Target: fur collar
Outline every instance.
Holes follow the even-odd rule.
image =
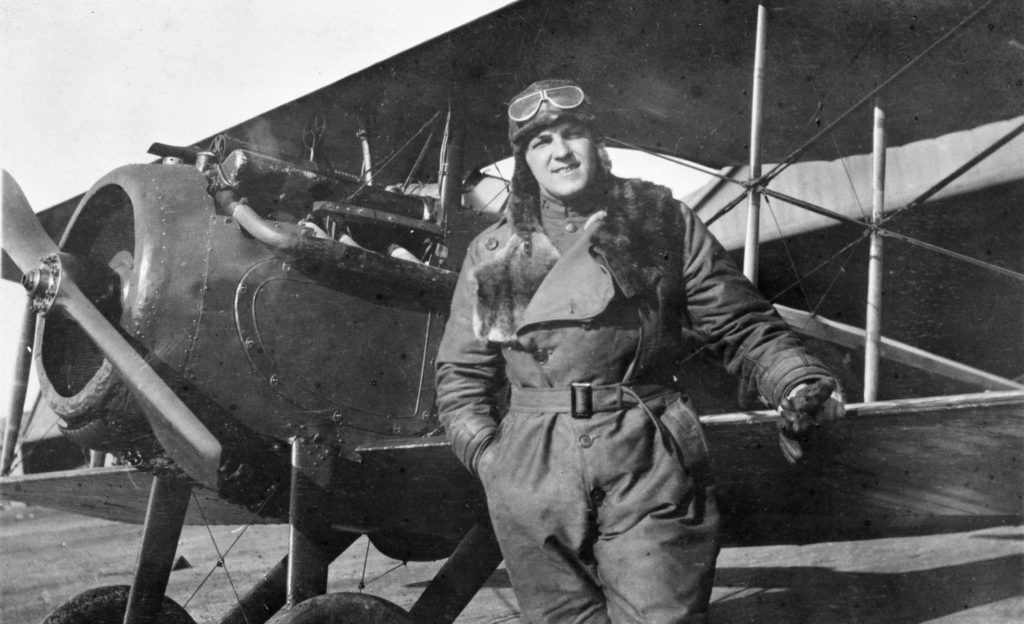
[[[624,179],[608,176],[589,199],[597,203],[597,208],[606,212],[591,240],[593,253],[607,266],[622,294],[627,297],[653,297],[659,281],[680,258],[684,230],[679,205],[672,197],[668,188],[638,179]],[[527,306],[546,275],[559,258],[558,252],[542,230],[538,198],[519,195],[510,204],[508,214],[512,234],[501,248],[491,252],[487,258],[475,268],[471,278],[475,281],[477,298],[474,313],[474,331],[479,338],[494,342],[513,342]]]
[[[492,342],[505,343],[512,342],[528,305],[544,278],[561,256],[548,237],[541,232],[534,232],[524,238],[514,232],[502,247],[496,250],[490,258],[476,267],[470,277],[474,280],[477,299],[474,306],[473,327],[477,337]]]

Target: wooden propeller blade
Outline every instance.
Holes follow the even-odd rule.
[[[190,476],[206,486],[216,489],[222,448],[219,442],[125,339],[107,320],[77,286],[69,274],[65,273],[61,277],[55,302],[75,321],[96,344],[125,382],[141,407],[158,440],[167,452]],[[59,250],[40,225],[19,187],[5,170],[3,176],[3,192],[4,248],[24,274],[38,267],[41,258]]]
[[[3,248],[19,268],[24,272],[36,268],[43,257],[58,252],[58,247],[43,229],[23,192],[13,177],[3,169],[2,182]]]

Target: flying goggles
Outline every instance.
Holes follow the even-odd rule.
[[[538,111],[542,103],[546,101],[561,109],[571,109],[580,106],[585,98],[584,93],[580,87],[573,85],[567,85],[546,89],[528,94],[513,101],[509,106],[508,113],[511,120],[517,122],[523,122],[532,118]]]

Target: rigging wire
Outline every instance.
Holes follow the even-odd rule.
[[[910,209],[915,208],[924,203],[943,188],[947,186],[973,167],[999,149],[1024,131],[1024,123],[1021,123],[991,145],[966,162],[966,163],[931,187],[903,207],[895,210],[880,220],[879,225],[884,224],[898,215]]]
[[[403,561],[374,577],[364,583],[360,583],[360,589],[362,589],[374,582],[393,572],[399,568],[407,566],[407,562]]]
[[[409,173],[400,188],[400,192],[404,193],[411,182],[413,177],[419,169],[431,144],[435,131],[433,127],[425,140],[416,160],[411,168]]]
[[[819,99],[817,110],[810,117],[801,130],[801,134],[811,123],[822,120],[828,123],[825,112],[825,103],[840,83],[839,79],[834,80],[828,90],[823,94],[819,94],[813,75],[808,78],[809,82],[808,87]],[[858,194],[844,154],[834,133],[830,137],[852,193],[863,218],[867,220],[868,216]],[[861,52],[865,49],[874,41],[878,39],[878,34],[864,42],[851,58],[846,67],[851,68],[859,57]],[[795,43],[802,62],[807,65],[806,56],[798,39]],[[793,149],[792,143],[789,150]]]
[[[357,587],[360,593],[365,589],[366,585],[365,581],[366,577],[366,573],[370,546],[370,541],[367,537],[367,540],[360,580]]]
[[[815,305],[811,305],[804,283],[804,278],[800,274],[785,238],[778,223],[769,197],[765,195],[765,202],[780,234],[780,239],[796,278],[795,283],[772,298],[773,301],[777,300],[782,294],[795,286],[799,286],[799,290],[801,297],[804,301],[805,306],[812,316],[816,315],[849,263],[853,259],[854,254],[852,249],[853,245],[848,245],[832,256],[826,263],[830,262],[850,248],[850,252],[821,295]],[[853,242],[858,243],[866,237],[862,236]],[[812,321],[809,316],[807,322]],[[801,329],[807,326],[805,324]]]
[[[896,233],[881,227],[889,219],[909,208],[918,206],[973,166],[1024,131],[1024,124],[1020,124],[1006,135],[987,148],[920,196],[902,208],[895,211],[876,225],[862,222],[856,219],[806,201],[763,187],[758,189],[763,195],[781,200],[814,213],[851,225],[866,229],[868,235],[872,231],[878,231],[881,235],[886,236],[973,264],[1020,281],[1024,281],[1024,274],[931,244],[912,237]],[[735,198],[704,223],[709,226],[746,197],[745,193]],[[718,174],[721,179],[734,184],[747,187],[756,182],[744,182]],[[631,146],[651,155],[675,162],[674,159],[637,147]],[[628,146],[625,142],[615,141]]]
[[[811,307],[810,301],[803,283],[803,279],[797,266],[791,250],[787,242],[773,208],[772,204],[766,196],[765,202],[774,223],[779,234],[779,240],[782,241],[782,246],[784,250],[799,287],[799,293],[807,308]]]
[[[717,178],[721,180],[731,182],[743,186],[747,185],[743,182],[735,179],[723,174],[721,170],[705,166],[697,163],[663,154],[613,137],[605,137],[605,140],[639,152],[665,160],[674,164],[683,166]]]
[[[984,4],[974,11],[914,57],[821,130],[792,152],[778,164],[758,178],[749,182],[748,185],[762,188],[793,163],[823,137],[830,133],[851,114],[873,99],[876,95],[889,86],[913,66],[939,46],[944,43],[969,25],[996,0],[987,0]],[[708,226],[731,210],[745,198],[746,192],[727,204],[706,222]]]
[[[431,125],[435,123],[435,120],[440,116],[441,112],[437,111],[428,121],[421,126],[419,130],[415,133],[402,145],[385,158],[383,162],[371,168],[370,172],[373,176],[380,172],[386,167],[416,139],[420,135]],[[368,180],[364,179],[354,192],[352,192],[345,201],[350,201],[369,184]]]
[[[499,178],[505,181],[506,189],[510,191],[511,181],[511,176],[506,176],[502,173],[498,164],[498,160],[495,159],[489,148],[486,144],[482,144],[483,149],[491,163],[492,163]]]
[[[987,269],[1019,281],[1024,282],[1024,274],[984,261],[905,235],[868,223],[863,223],[855,219],[806,201],[768,189],[762,189],[761,192],[765,195],[779,199],[820,215],[826,216],[841,222],[864,228],[868,233],[875,232],[888,237],[944,255]]]
[[[800,294],[807,309],[812,308],[805,285],[799,271],[789,245],[783,233],[769,197],[767,194],[764,198],[779,235],[779,239],[796,278]],[[818,107],[814,114],[805,122],[804,130],[819,119],[828,123],[824,110],[824,105],[840,82],[836,79],[832,84],[822,95],[819,91],[812,75],[808,87],[819,99]],[[850,189],[861,215],[864,220],[868,218],[858,194],[857,189],[843,153],[834,134],[830,134],[830,138],[841,165]],[[861,52],[868,47],[872,40],[863,43],[846,66],[850,68],[859,57]],[[833,281],[814,308],[814,313],[823,305],[824,300],[831,288]],[[797,49],[801,59],[806,66],[806,56],[798,40]]]
[[[863,232],[856,239],[841,248],[829,257],[807,272],[803,276],[805,279],[816,273],[835,260],[843,253],[869,238],[871,232]],[[793,288],[801,284],[797,280],[781,290],[771,297],[771,301],[777,301],[780,297]]]
[[[822,137],[829,133],[848,116],[871,100],[937,47],[944,43],[965,28],[997,0],[988,0],[985,3],[948,31],[876,87],[870,91],[857,102],[824,128],[795,150],[781,162],[777,164],[767,174],[763,175],[759,183],[765,185],[796,160]]]
[[[213,568],[203,582],[211,576],[214,570],[219,567],[223,569],[236,600],[237,604],[241,605],[241,598],[239,595],[226,563],[226,552],[222,554],[210,527],[207,517],[193,488],[192,497],[198,511],[203,520],[203,525],[206,530],[218,559]],[[243,609],[243,616],[248,622],[248,618],[245,615]],[[195,595],[195,591],[190,599]],[[199,588],[195,590],[198,592]]]
[[[273,485],[268,488],[266,496],[252,513],[247,522],[243,525],[241,530],[226,550],[221,560],[224,560],[252,524],[253,520],[258,516],[278,491],[278,485]],[[189,602],[195,597],[215,571],[217,566],[216,566],[207,573],[207,574],[183,605],[183,608],[188,606]],[[197,506],[202,514],[201,508],[196,500]],[[193,491],[193,497],[195,498],[195,492]]]
[[[488,207],[492,205],[496,200],[504,194],[508,194],[509,190],[509,186],[506,182],[505,188],[501,190],[496,191],[491,198],[484,203],[483,207],[484,211]]]

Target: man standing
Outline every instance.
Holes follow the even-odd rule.
[[[596,116],[583,90],[571,80],[547,80],[533,84],[514,98],[507,111],[515,168],[505,217],[470,243],[436,364],[439,413],[456,455],[484,484],[491,518],[525,622],[705,622],[719,546],[719,520],[703,431],[674,374],[686,335],[698,334],[722,357],[729,371],[752,383],[770,405],[800,406],[783,436],[783,452],[799,455],[798,435],[811,423],[842,416],[842,404],[829,371],[805,350],[768,303],[737,270],[705,226],[665,188],[639,179],[625,180],[612,176]],[[497,398],[507,379],[511,392],[508,414],[500,415]]]

